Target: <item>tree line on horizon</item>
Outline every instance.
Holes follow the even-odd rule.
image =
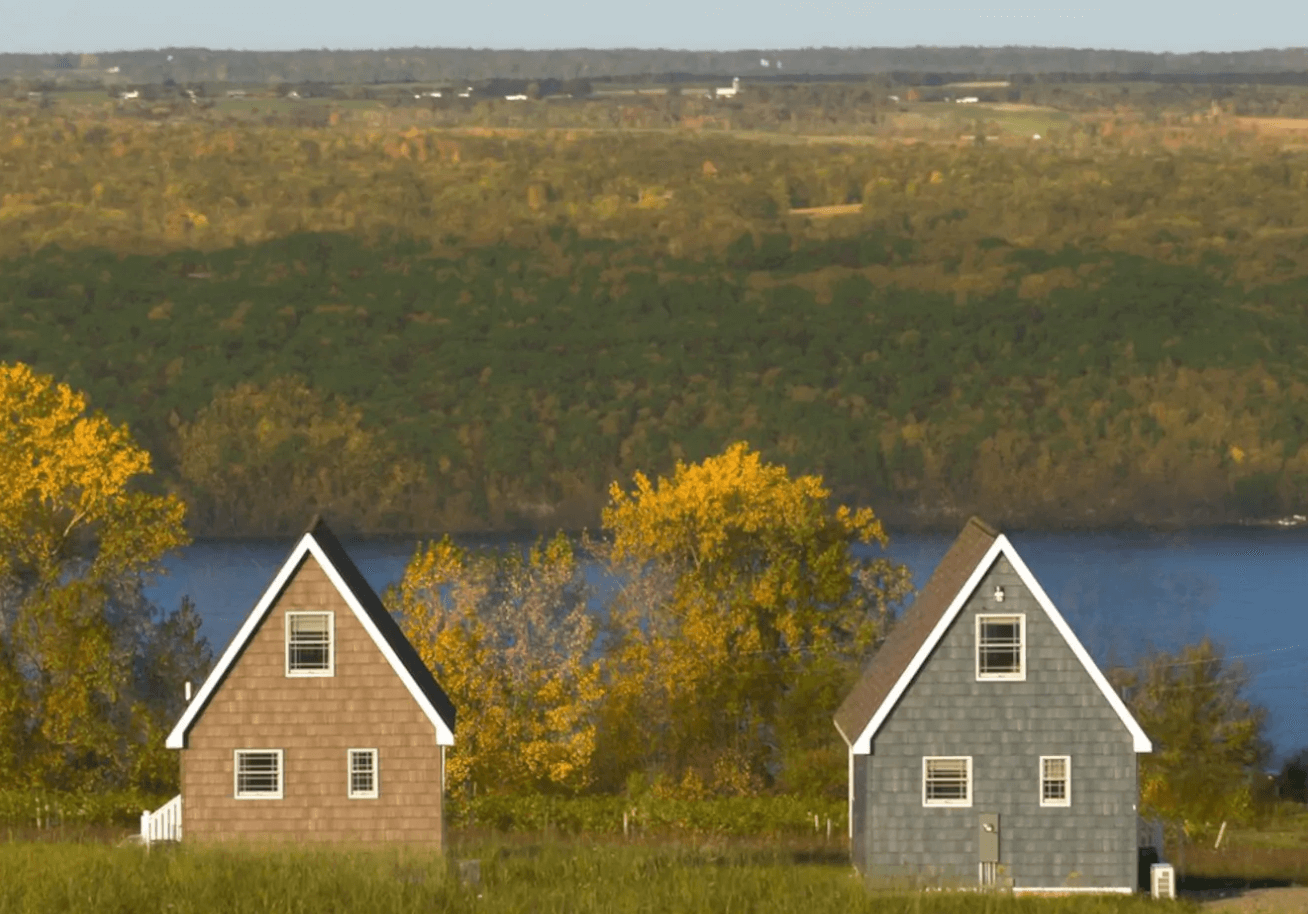
[[[419,47],[367,50],[246,51],[202,48],[167,48],[88,53],[75,50],[44,54],[0,53],[0,79],[79,73],[101,75],[112,66],[120,69],[115,75],[134,82],[199,81],[266,83],[272,79],[293,82],[311,80],[345,83],[412,82],[437,79],[484,79],[522,75],[532,78],[574,78],[675,79],[677,74],[774,78],[931,73],[958,79],[1029,74],[1130,74],[1152,79],[1239,74],[1247,77],[1308,72],[1308,49],[1292,48],[1234,52],[1157,53],[1125,50],[1019,47],[917,47],[884,48],[768,48],[725,51],[695,51],[668,49],[595,49],[523,50]]]

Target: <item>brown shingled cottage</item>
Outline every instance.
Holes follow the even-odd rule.
[[[453,742],[455,708],[326,524],[319,519],[302,535],[167,738],[166,746],[181,751],[181,794],[162,809],[142,816],[143,839],[227,840],[442,844],[444,752]]]

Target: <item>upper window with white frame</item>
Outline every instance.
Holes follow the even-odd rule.
[[[959,757],[923,757],[923,806],[971,807],[972,803],[972,756]]]
[[[238,799],[283,799],[283,749],[236,749],[234,756],[234,796]]]
[[[334,614],[330,612],[287,612],[286,617],[286,675],[292,677],[332,676],[334,671]]]
[[[377,798],[379,794],[378,771],[378,749],[348,749],[348,795],[350,799],[369,798]]]
[[[976,679],[981,680],[1025,680],[1025,614],[977,614],[976,619]]]
[[[1040,805],[1046,807],[1070,807],[1070,756],[1041,756],[1040,761]]]

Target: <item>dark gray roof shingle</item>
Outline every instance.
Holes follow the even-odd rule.
[[[999,536],[998,532],[977,517],[971,517],[913,603],[887,637],[865,670],[862,677],[835,713],[834,722],[846,742],[852,745],[871,721],[959,592]]]

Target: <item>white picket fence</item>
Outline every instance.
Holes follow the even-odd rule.
[[[154,812],[146,810],[141,813],[141,841],[147,846],[156,841],[180,841],[182,836],[182,796],[178,795]]]

